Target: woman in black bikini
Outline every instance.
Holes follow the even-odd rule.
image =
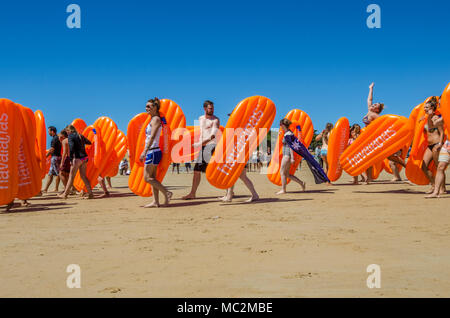
[[[86,175],[86,170],[87,166],[88,158],[85,148],[85,144],[92,144],[85,136],[79,134],[74,126],[70,125],[66,128],[69,135],[68,140],[70,155],[71,160],[72,158],[72,164],[69,176],[65,190],[59,197],[66,199],[69,194],[73,184],[76,174],[79,169],[80,176],[84,183],[89,194],[88,199],[93,199],[94,197],[90,183]]]
[[[432,160],[434,160],[436,167],[439,165],[438,159],[440,150],[444,142],[445,137],[444,132],[443,125],[438,123],[434,124],[439,117],[435,112],[437,108],[438,102],[436,97],[432,97],[424,106],[425,114],[428,115],[427,122],[424,127],[425,132],[427,136],[428,146],[424,154],[423,159],[422,169],[429,180],[431,185],[431,189],[428,193],[433,193],[434,189],[435,181],[432,172],[427,168]]]

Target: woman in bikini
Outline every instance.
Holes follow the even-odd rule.
[[[316,141],[318,141],[322,140],[322,144],[320,154],[324,164],[324,172],[328,174],[328,163],[327,158],[328,146],[328,142],[330,133],[333,128],[333,124],[329,123],[327,123],[325,128],[320,134],[316,136]]]
[[[93,199],[94,197],[90,183],[86,175],[86,173],[88,158],[85,148],[85,144],[91,145],[91,143],[85,136],[78,134],[77,130],[73,125],[69,125],[66,129],[68,133],[68,141],[70,158],[72,159],[72,165],[70,171],[68,180],[64,192],[58,197],[66,199],[71,191],[75,177],[78,171],[80,172],[80,176],[83,181],[88,192],[88,196],[87,199]]]
[[[281,164],[280,171],[282,186],[282,190],[276,194],[283,194],[287,193],[286,189],[287,183],[287,178],[292,179],[290,180],[297,182],[301,186],[303,191],[305,191],[306,183],[295,176],[289,173],[290,167],[295,161],[294,153],[287,143],[287,142],[283,136],[282,142],[283,146],[282,147],[282,159]],[[280,128],[284,131],[284,135],[293,135],[293,132],[289,128],[292,122],[285,118],[280,121]]]
[[[159,164],[162,158],[162,153],[159,147],[159,143],[162,130],[162,125],[159,111],[160,109],[160,101],[157,97],[149,100],[146,105],[146,113],[151,116],[151,120],[146,129],[146,134],[145,147],[140,157],[140,161],[145,162],[144,171],[144,180],[151,185],[153,194],[153,202],[144,206],[145,208],[160,207],[159,198],[159,191],[163,194],[165,198],[164,206],[167,206],[173,194],[164,187],[156,178],[158,164]]]
[[[367,102],[368,106],[368,111],[362,120],[366,127],[372,122],[379,117],[384,108],[384,103],[373,103],[373,94],[374,82],[369,87],[369,93]],[[394,164],[390,166],[394,169],[393,170],[395,177],[392,181],[400,181],[399,174],[398,170],[395,164],[396,163],[406,167],[405,161],[401,158],[402,153],[402,149],[387,158]],[[366,184],[368,184],[373,181],[372,176],[372,167],[369,167],[366,172],[367,173]]]
[[[425,113],[428,117],[427,122],[424,127],[424,130],[427,136],[428,146],[424,153],[423,160],[422,169],[430,182],[432,188],[426,193],[433,193],[435,189],[435,181],[432,173],[428,167],[432,160],[433,160],[437,168],[439,164],[439,154],[445,138],[443,124],[437,121],[439,117],[436,113],[437,106],[438,102],[436,97],[433,97],[429,102],[425,103],[424,107]]]

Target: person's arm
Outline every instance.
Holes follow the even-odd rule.
[[[83,135],[80,135],[82,139],[83,138],[85,144],[90,145],[92,144],[90,140]]]
[[[288,148],[290,149],[291,163],[292,165],[295,161],[294,153],[292,149],[293,148]]]
[[[75,147],[75,143],[74,142],[73,137],[71,138],[72,135],[69,135],[68,141],[70,157],[73,158],[74,158]]]
[[[158,130],[161,125],[161,121],[159,117],[153,117],[151,121],[152,127],[150,137],[148,141],[145,145],[144,150],[140,157],[141,161],[144,161],[146,155],[154,141],[156,137],[156,134]]]
[[[367,101],[368,105],[369,108],[373,103],[373,91],[374,83],[371,83],[369,87],[369,93]]]
[[[54,140],[52,138],[51,147],[51,148],[47,150],[46,157],[47,157],[53,154],[55,150]]]
[[[63,166],[66,158],[68,155],[68,141],[67,143],[65,139],[61,144],[62,144],[63,151],[62,156],[60,167],[62,169]]]
[[[442,125],[443,125],[443,117],[435,116],[432,119],[433,125],[437,126]]]
[[[440,135],[440,146],[443,146],[445,138],[445,136],[443,124],[437,124],[438,131]]]

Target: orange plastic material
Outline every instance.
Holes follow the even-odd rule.
[[[144,163],[139,160],[145,146],[146,132],[146,128],[152,117],[146,114],[147,117],[139,129],[138,125],[140,120],[134,120],[132,124],[130,121],[128,128],[128,142],[130,153],[130,163],[134,161],[128,182],[129,187],[132,192],[143,197],[148,197],[152,196],[152,192],[151,185],[144,180],[144,171],[145,167]],[[162,152],[162,157],[161,161],[158,165],[156,177],[158,181],[162,182],[169,167],[171,162],[171,153],[172,145],[171,134],[173,130],[186,127],[186,122],[184,114],[179,106],[174,102],[168,99],[160,99],[160,115],[165,118],[167,124],[163,124],[163,126],[159,142],[159,146]],[[134,135],[137,130],[139,136]],[[130,143],[130,136],[133,140]]]
[[[394,115],[383,115],[375,120],[363,130],[361,134],[342,154],[340,160],[340,164],[345,171],[352,176],[357,176],[366,170],[371,166],[382,161],[402,148],[406,144],[411,141],[413,133],[413,127],[406,117]]]
[[[18,188],[16,197],[20,199],[25,200],[33,197],[40,192],[42,185],[42,179],[41,177],[42,171],[39,165],[35,150],[36,140],[36,127],[35,116],[31,109],[20,105],[16,104],[19,108],[22,116],[23,126],[21,142],[17,161],[18,167]]]
[[[381,162],[378,162],[372,166],[372,179],[374,180],[378,179],[378,178],[380,174],[383,170],[385,168],[385,164],[384,161],[379,161]]]
[[[21,134],[23,130],[23,122],[20,109],[12,101],[5,99],[0,99],[0,205],[8,204],[14,199],[18,189],[18,159],[19,149],[21,142]]]
[[[82,134],[86,128],[87,126],[87,125],[84,120],[77,118],[70,124],[74,126],[79,134]]]
[[[172,134],[176,139],[180,134],[184,134],[183,138],[180,142],[174,143],[172,151],[172,158],[174,162],[184,163],[185,162],[190,162],[196,159],[198,156],[202,147],[200,146],[194,147],[194,144],[199,143],[200,135],[200,126],[187,126],[186,129],[180,130],[179,129],[178,133],[173,132]],[[220,140],[221,137],[225,128],[221,124],[219,128],[220,131],[216,135],[216,140]]]
[[[329,166],[327,175],[331,182],[338,180],[342,174],[342,167],[340,166],[339,159],[341,155],[347,146],[348,145],[349,133],[350,128],[348,119],[342,116],[336,123],[329,136],[328,145],[327,160]]]
[[[114,148],[117,137],[117,125],[109,117],[99,117],[94,123],[92,127],[90,126],[86,128],[83,134],[93,143],[94,149],[94,156],[88,155],[89,161],[88,161],[86,174],[92,188],[98,183],[98,177],[104,170],[108,162],[108,160]],[[84,184],[78,172],[73,185],[80,191],[82,190],[86,191]],[[95,128],[96,135],[94,132]]]
[[[450,138],[449,131],[450,133],[450,82],[445,89],[441,96],[440,105],[440,111],[444,121],[444,126],[446,130],[447,139],[448,138]]]
[[[36,155],[38,159],[41,172],[41,177],[42,179],[46,176],[46,138],[47,134],[44,116],[42,111],[38,110],[34,113],[36,124]]]
[[[130,160],[129,159],[130,169],[132,169],[135,161],[135,156],[136,156],[135,152],[137,145],[137,140],[140,132],[144,124],[144,123],[148,117],[148,113],[140,113],[133,117],[130,121],[128,125],[127,132],[127,139],[129,156]]]
[[[107,173],[101,173],[100,175],[109,177],[113,177],[117,175],[119,169],[118,168],[121,161],[125,155],[127,151],[127,139],[125,135],[122,131],[118,130],[117,137],[115,144],[114,149],[110,156],[109,161],[105,168],[106,172]]]
[[[299,109],[292,109],[284,118],[289,119],[292,123],[290,129],[299,140],[308,148],[312,140],[314,133],[313,123],[307,113]],[[267,172],[267,176],[270,181],[276,185],[281,186],[281,179],[280,168],[282,157],[282,140],[284,136],[284,131],[280,129],[275,147]],[[294,152],[294,164],[291,164],[290,169],[290,174],[294,175],[302,158],[301,156]],[[289,183],[291,179],[287,178],[287,183]],[[296,127],[300,125],[301,131]]]
[[[276,109],[274,103],[268,98],[261,96],[252,96],[241,101],[234,109],[230,116],[222,136],[218,142],[214,153],[206,170],[206,179],[214,186],[221,189],[231,188],[240,176],[248,160],[250,155],[265,138],[276,115]]]

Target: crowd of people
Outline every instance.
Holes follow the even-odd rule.
[[[86,175],[87,164],[89,159],[84,145],[92,144],[88,139],[78,132],[74,126],[70,125],[58,133],[54,126],[48,127],[48,132],[51,138],[51,146],[46,155],[51,157],[51,163],[46,184],[39,195],[47,192],[51,184],[55,179],[55,191],[59,191],[60,181],[65,187],[58,197],[66,199],[69,195],[77,193],[73,183],[78,170],[85,187],[85,191],[81,191],[81,195],[88,199],[94,198],[92,187]],[[428,145],[423,158],[422,168],[431,185],[426,198],[437,198],[446,193],[445,184],[445,172],[450,161],[450,142],[445,137],[443,117],[436,113],[439,101],[437,98],[432,98],[424,104],[425,116],[419,120],[427,120],[424,129],[427,137]],[[151,116],[151,120],[146,129],[145,147],[139,158],[144,164],[144,179],[151,185],[153,193],[153,201],[144,207],[154,207],[167,206],[174,194],[156,179],[156,173],[162,157],[162,153],[159,144],[162,128],[159,98],[149,99],[146,105],[146,112]],[[201,181],[201,174],[205,172],[216,145],[220,122],[219,118],[214,115],[214,103],[208,100],[203,103],[204,114],[199,117],[200,133],[200,138],[195,147],[202,147],[199,156],[194,161],[191,191],[180,199],[191,200],[196,198],[197,190]],[[263,152],[258,148],[252,153],[246,167],[242,172],[240,178],[251,194],[247,202],[259,200],[259,196],[246,172],[260,172],[262,168],[268,166],[272,157],[271,148],[267,146],[267,151]],[[307,184],[290,172],[290,168],[294,161],[294,153],[283,137],[282,144],[282,158],[280,166],[281,189],[277,194],[286,194],[287,179],[294,181],[305,191]],[[315,153],[315,158],[323,167],[325,174],[328,170],[327,154],[329,137],[334,124],[327,123],[325,129],[316,136],[317,147],[311,151]],[[369,94],[367,102],[368,110],[362,122],[367,126],[379,117],[384,108],[384,103],[373,103],[374,82],[369,87]],[[397,164],[406,167],[403,150],[399,150],[388,158],[394,177],[393,182],[401,181]],[[373,181],[373,172],[371,167],[360,176],[353,177],[352,184],[359,184],[359,179],[368,184]],[[349,146],[361,135],[362,128],[359,124],[355,124],[350,127]],[[111,178],[99,176],[98,181],[104,193],[101,197],[110,196],[106,183],[111,187]],[[285,118],[280,121],[280,128],[286,136],[294,134],[290,129],[291,121]],[[119,170],[120,175],[126,175],[130,174],[128,161],[125,157],[120,163]],[[226,202],[232,201],[234,194],[234,185],[219,199]],[[437,168],[437,172],[435,178],[428,166],[433,161]],[[180,163],[173,163],[172,172],[176,169],[179,174]],[[191,163],[189,162],[184,165],[187,173],[191,170]],[[159,196],[160,192],[164,198],[164,202],[160,204]],[[7,208],[11,208],[11,203]]]

